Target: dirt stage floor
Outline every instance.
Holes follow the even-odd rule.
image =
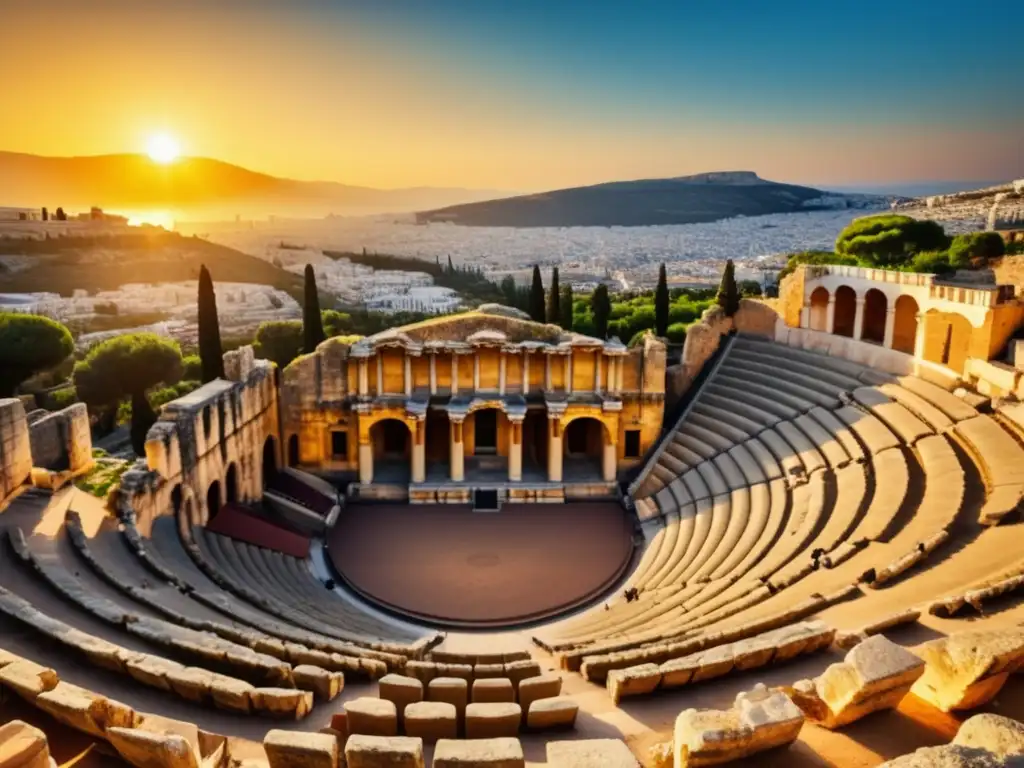
[[[631,522],[617,503],[593,502],[552,505],[506,505],[497,513],[474,512],[468,507],[444,505],[352,505],[345,510],[329,537],[329,553],[337,570],[354,590],[392,610],[442,624],[469,626],[509,625],[544,618],[593,600],[614,585],[628,568],[633,552]]]

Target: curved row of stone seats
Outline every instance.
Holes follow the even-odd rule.
[[[84,572],[69,570],[55,552],[46,550],[38,539],[26,540],[20,528],[12,527],[7,532],[13,552],[61,597],[97,619],[147,642],[160,645],[182,657],[223,665],[236,674],[275,685],[293,685],[289,664],[277,658],[208,632],[199,632],[165,621],[143,606],[120,600],[108,591],[98,592],[94,582],[83,582]]]
[[[274,716],[304,717],[313,707],[313,695],[311,691],[282,686],[258,687],[242,679],[212,671],[205,666],[188,666],[164,657],[125,647],[81,631],[34,608],[31,603],[0,587],[0,612],[30,627],[41,636],[50,639],[84,657],[91,663],[103,669],[130,676],[138,683],[161,690],[193,703],[211,703],[219,708],[246,713],[253,712]],[[0,683],[24,694],[24,686],[19,687],[20,675],[30,672],[37,677],[44,668],[30,660],[0,669]],[[45,677],[56,684],[57,674],[49,669]],[[325,676],[331,674],[319,669],[315,674]]]
[[[954,429],[956,435],[981,469],[988,492],[987,497],[979,516],[979,522],[985,525],[995,525],[1012,513],[1020,511],[1024,502],[1024,447],[996,420],[985,414],[980,414],[958,422]]]
[[[828,648],[833,642],[836,630],[819,621],[796,624],[767,632],[739,641],[716,646],[708,650],[671,659],[660,664],[653,663],[608,671],[605,685],[614,703],[618,704],[623,697],[649,694],[658,691],[669,690],[739,672],[743,672],[773,664],[782,664],[799,656],[812,653]]]
[[[1024,567],[1018,567],[1014,573],[998,578],[987,581],[956,595],[948,596],[932,602],[927,609],[930,614],[943,617],[953,617],[969,605],[979,614],[983,613],[985,603],[1007,595],[1019,593],[1024,593]]]
[[[390,665],[400,668],[404,665],[406,657],[361,647],[288,622],[264,607],[265,602],[261,596],[253,594],[253,602],[246,601],[213,580],[198,567],[182,546],[172,520],[165,518],[153,522],[153,539],[145,539],[129,524],[122,524],[128,549],[145,565],[156,563],[158,570],[151,570],[155,574],[173,568],[176,575],[175,582],[167,582],[180,590],[181,594],[237,623],[260,630],[284,642],[290,658],[333,668],[338,668],[345,672],[376,679],[386,673]],[[419,653],[419,648],[411,647],[409,653]],[[148,543],[151,547],[141,546],[137,542]]]
[[[223,589],[298,627],[325,635],[357,647],[362,646],[367,650],[363,654],[384,660],[388,665],[400,668],[404,658],[403,651],[413,655],[416,649],[382,640],[376,640],[338,628],[334,623],[325,621],[323,615],[315,618],[293,606],[289,600],[283,600],[276,596],[276,589],[266,592],[252,587],[249,572],[235,570],[235,566],[241,569],[241,564],[224,557],[210,545],[210,538],[205,537],[202,529],[197,527],[192,532],[193,539],[181,543],[184,548],[203,572]],[[339,601],[338,613],[342,612],[344,604]]]
[[[68,511],[66,518],[65,528],[79,555],[92,570],[114,588],[176,625],[200,632],[213,633],[224,639],[296,665],[303,665],[304,672],[310,661],[327,671],[336,673],[353,672],[370,675],[364,660],[354,657],[315,651],[304,645],[285,642],[254,628],[229,622],[225,617],[169,587],[154,589],[152,584],[146,580],[138,581],[123,570],[113,570],[107,560],[101,561],[93,552],[81,526],[81,520],[77,513]],[[313,689],[320,699],[331,700],[340,692],[343,679],[340,675],[314,676]],[[296,672],[298,687],[307,687],[302,685]]]

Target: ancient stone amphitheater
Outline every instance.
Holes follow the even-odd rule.
[[[0,768],[49,765],[208,768],[227,766],[402,768],[703,766],[998,766],[1024,761],[1024,637],[1022,501],[1024,497],[1024,372],[996,356],[1002,346],[968,337],[963,360],[928,360],[929,339],[962,302],[975,334],[999,332],[1005,342],[1024,324],[1024,306],[1011,289],[981,294],[930,284],[903,285],[895,274],[819,269],[799,274],[775,309],[748,302],[733,319],[712,311],[689,335],[681,364],[668,370],[670,402],[662,434],[632,466],[617,462],[618,485],[602,486],[611,458],[574,485],[567,453],[566,479],[530,478],[523,458],[514,479],[492,480],[494,460],[462,467],[462,424],[450,430],[460,461],[459,479],[432,482],[433,464],[417,465],[403,502],[397,482],[362,470],[345,493],[340,461],[298,461],[317,452],[341,456],[347,443],[324,432],[326,449],[282,450],[312,419],[288,416],[296,379],[243,349],[225,355],[226,377],[164,407],[141,459],[105,503],[67,482],[89,465],[87,421],[81,408],[41,419],[18,400],[0,400],[0,654]],[[623,519],[630,549],[624,566],[571,589],[601,591],[544,617],[460,627],[373,598],[377,587],[396,595],[422,581],[427,602],[442,588],[446,610],[458,613],[460,595],[486,594],[501,616],[503,564],[518,563],[507,584],[526,582],[525,596],[566,591],[553,560],[587,569],[588,505],[614,503]],[[371,530],[375,516],[406,514],[414,543],[393,557],[386,539],[348,549],[327,542]],[[485,340],[501,347],[501,393],[487,396],[514,418],[536,406],[525,371],[518,401],[506,391],[506,356],[532,354],[493,332]],[[615,414],[632,406],[620,363],[609,362],[601,401],[577,390],[565,399]],[[914,290],[922,307],[907,351],[901,351],[893,294]],[[553,499],[530,509],[563,521],[560,528],[522,514],[528,535],[486,527],[522,505]],[[484,532],[498,541],[463,540],[429,526],[439,508]],[[363,362],[353,366],[353,420],[373,413],[373,391]],[[834,298],[844,287],[858,294],[849,334],[839,330]],[[349,407],[308,394],[303,409],[332,409],[331,424],[347,423]],[[890,293],[873,341],[870,290]],[[350,372],[315,356],[318,383]],[[405,407],[415,417],[415,373],[406,361]],[[603,356],[624,354],[597,341],[595,390],[601,390]],[[825,286],[824,331],[813,328],[816,297]],[[345,559],[370,546],[369,562],[350,572]],[[385,506],[365,500],[376,482],[387,489]],[[451,581],[439,582],[433,572],[464,562]],[[555,424],[545,438],[549,450],[563,439]],[[438,396],[432,360],[428,408]],[[544,391],[551,422],[558,399]],[[369,433],[359,456],[375,455]],[[413,424],[411,455],[423,444]]]

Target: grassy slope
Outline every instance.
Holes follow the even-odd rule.
[[[34,260],[33,266],[15,271],[0,269],[0,292],[56,292],[69,297],[76,288],[91,292],[114,289],[129,282],[174,282],[198,279],[200,268],[205,263],[216,282],[232,282],[266,284],[284,290],[301,301],[303,277],[284,271],[270,263],[229,248],[196,238],[186,238],[174,233],[150,233],[90,238],[65,238],[40,241],[0,240],[0,255],[24,255]]]

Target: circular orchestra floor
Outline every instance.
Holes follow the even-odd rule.
[[[474,512],[469,507],[446,505],[364,504],[347,506],[328,537],[328,552],[335,568],[353,591],[393,612],[440,625],[466,627],[491,627],[525,623],[547,618],[592,601],[615,585],[629,566],[633,555],[632,522],[620,505],[613,502],[582,502],[578,503],[504,505],[500,512]]]

